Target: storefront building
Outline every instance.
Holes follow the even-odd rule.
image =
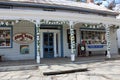
[[[27,2],[11,1],[0,1],[0,55],[4,55],[4,60],[17,60],[36,59],[38,64],[39,62],[40,64],[40,58],[45,58],[66,57],[70,57],[72,53],[73,54],[77,56],[81,56],[82,55],[79,51],[78,45],[85,44],[86,55],[91,52],[94,54],[98,52],[105,54],[106,52],[107,57],[110,58],[110,57],[118,54],[116,36],[116,30],[119,26],[120,25],[119,21],[115,17],[119,14],[116,12],[114,12],[105,8],[92,4],[72,2],[70,1],[60,1],[58,2],[54,0],[50,1],[47,1],[41,0],[37,2],[32,1],[28,0]]]

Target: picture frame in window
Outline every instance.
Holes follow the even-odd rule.
[[[29,54],[29,45],[20,45],[20,54]]]

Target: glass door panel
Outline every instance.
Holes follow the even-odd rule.
[[[43,55],[44,53],[44,58],[53,58],[54,56],[54,34],[52,33],[43,33],[43,53],[44,51]]]

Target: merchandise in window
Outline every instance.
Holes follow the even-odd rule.
[[[11,47],[11,27],[0,27],[0,48],[7,47]]]
[[[106,44],[105,36],[105,32],[103,31],[99,32],[101,31],[81,31],[81,39],[83,40],[88,44]]]

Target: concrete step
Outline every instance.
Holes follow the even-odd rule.
[[[120,55],[114,55],[116,56],[112,56],[111,58],[105,58],[105,60],[120,60]]]
[[[0,67],[0,72],[9,71],[14,71],[23,70],[27,70],[38,69],[38,66],[36,65],[20,65],[18,66],[4,66]]]

